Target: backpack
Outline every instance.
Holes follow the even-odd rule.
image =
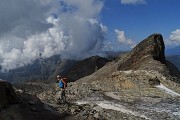
[[[59,84],[60,88],[64,88],[64,84],[65,86],[66,88],[67,86],[67,78],[61,78],[64,80],[65,84],[62,82],[62,80],[59,81]]]

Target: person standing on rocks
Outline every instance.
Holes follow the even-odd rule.
[[[65,88],[66,90],[67,84],[65,80],[67,78],[63,78],[59,75],[58,74],[57,78],[59,85],[60,91],[60,95],[58,103],[65,103],[66,101]]]

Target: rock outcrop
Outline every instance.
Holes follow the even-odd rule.
[[[59,113],[57,113],[57,112],[46,105],[46,106],[42,103],[40,99],[33,95],[26,93],[18,91],[17,89],[15,92],[11,84],[5,81],[0,81],[0,120],[57,120],[61,118],[63,116]]]
[[[180,73],[176,67],[171,63],[165,59],[165,52],[164,54],[165,46],[163,40],[163,38],[161,34],[155,34],[151,35],[147,38],[139,43],[123,60],[119,65],[118,68],[119,71],[124,70],[153,70],[165,75],[166,77],[170,73],[171,75],[175,75],[176,77],[180,77],[179,75]]]
[[[147,63],[151,60],[155,60],[159,61],[164,64],[166,64],[166,62],[164,54],[164,50],[165,48],[162,35],[158,34],[154,34],[150,36],[149,37],[142,41],[137,45],[134,48],[123,61],[122,64],[119,65],[118,70],[135,70],[140,68],[143,67],[143,64],[149,64]]]
[[[11,84],[7,82],[0,80],[0,110],[3,108],[10,106],[9,105],[17,103],[18,100],[16,95]]]

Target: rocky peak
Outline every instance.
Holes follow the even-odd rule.
[[[79,61],[75,64],[72,67],[65,75],[66,76],[69,78],[69,81],[75,81],[81,78],[89,75],[95,72],[102,67],[108,62],[110,61],[108,59],[97,56],[92,56],[92,57],[84,59],[84,60]]]
[[[152,34],[147,38],[142,41],[137,45],[136,46],[128,55],[123,61],[123,63],[119,65],[118,70],[125,70],[132,69],[136,69],[140,68],[143,62],[149,62],[146,60],[151,59],[159,61],[164,64],[166,63],[164,52],[165,47],[164,45],[163,38],[161,34]]]

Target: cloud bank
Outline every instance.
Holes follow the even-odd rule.
[[[102,47],[104,39],[104,35],[107,31],[107,27],[98,22],[98,17],[104,4],[99,0],[90,0],[86,1],[82,0],[26,0],[18,0],[14,1],[8,0],[3,0],[2,4],[0,4],[0,22],[2,23],[0,26],[0,64],[2,68],[8,70],[23,66],[30,63],[35,60],[39,58],[47,58],[60,53],[63,58],[73,58],[77,59],[87,57],[91,55],[98,54]]]
[[[146,1],[144,0],[121,0],[121,4],[127,5],[128,4],[136,5],[139,4],[146,4]]]

